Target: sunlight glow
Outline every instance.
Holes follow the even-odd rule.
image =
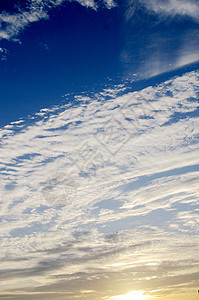
[[[143,291],[133,291],[124,295],[114,296],[111,297],[110,300],[147,300],[151,299],[151,297],[146,295],[145,296]]]

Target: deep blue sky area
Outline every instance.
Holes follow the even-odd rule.
[[[48,10],[48,19],[41,19],[36,22],[31,22],[10,39],[0,39],[0,47],[6,53],[0,52],[0,126],[4,125],[35,112],[42,108],[62,102],[64,94],[75,94],[104,88],[108,82],[120,83],[127,78],[131,78],[131,74],[137,74],[139,78],[149,78],[158,74],[173,71],[189,63],[199,60],[199,22],[188,15],[180,15],[177,10],[176,15],[165,15],[152,12],[146,7],[138,5],[134,10],[134,14],[129,17],[129,11],[133,12],[132,7],[128,8],[127,1],[118,1],[117,6],[110,9],[101,4],[97,10],[83,6],[76,2],[65,1],[59,6]],[[27,8],[27,1],[12,1],[0,0],[0,12],[15,13]],[[1,28],[5,27],[5,22],[0,22]],[[101,0],[96,3],[103,3]]]
[[[0,114],[1,124],[7,122],[43,107],[58,103],[64,94],[73,92],[76,93],[89,90],[103,82],[108,77],[115,78],[121,71],[121,63],[119,58],[121,49],[121,28],[120,24],[122,20],[118,8],[109,10],[101,8],[97,12],[89,8],[85,8],[77,3],[68,3],[60,7],[56,8],[51,12],[48,20],[44,20],[34,23],[22,33],[19,35],[20,42],[1,41],[1,47],[5,47],[8,51],[8,60],[0,62],[0,95],[1,99]]]

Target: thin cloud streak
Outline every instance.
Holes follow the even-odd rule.
[[[133,1],[135,0],[129,0],[126,15],[127,20],[128,20],[133,17],[136,8],[143,6],[150,12],[156,14],[161,18],[174,17],[178,16],[181,17],[189,17],[196,21],[197,22],[199,22],[199,5],[197,1],[195,0],[187,0],[183,1],[179,0],[139,0]]]

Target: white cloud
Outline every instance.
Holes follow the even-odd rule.
[[[19,9],[19,13],[10,13],[5,11],[0,14],[0,39],[6,39],[8,40],[13,39],[26,27],[32,23],[38,21],[42,19],[48,19],[48,11],[54,7],[60,5],[65,2],[70,0],[31,0],[23,10]],[[93,0],[73,0],[78,2],[82,5],[96,10],[98,7],[97,1]],[[110,9],[116,5],[112,0],[104,0],[103,2],[106,8]]]
[[[14,14],[6,12],[6,11],[1,13],[0,16],[0,23],[1,27],[0,32],[0,38],[3,39],[9,39],[15,36],[22,30],[31,23],[35,22],[48,17],[47,12],[46,10],[45,12],[45,6],[43,1],[42,0],[40,1],[32,1],[30,5],[27,9],[28,10],[21,11],[18,13],[14,13]]]
[[[134,0],[127,1],[125,18],[129,22],[126,22],[126,41],[120,57],[125,65],[127,72],[137,71],[141,78],[147,78],[175,70],[180,67],[199,61],[198,27],[190,23],[185,24],[184,21],[199,22],[199,1],[190,0]],[[133,30],[134,26],[138,26],[138,32]],[[183,26],[184,30],[181,30],[181,25]],[[136,39],[139,35],[139,40]]]
[[[105,5],[106,3],[107,8],[110,8],[108,9],[115,7],[116,5],[115,1],[113,0],[104,0]]]
[[[132,17],[134,13],[136,5],[143,5],[150,11],[154,13],[160,15],[158,16],[162,17],[187,16],[190,17],[196,21],[198,22],[199,20],[199,6],[198,1],[194,0],[182,0],[184,1],[178,0],[141,0],[133,1],[135,0],[130,0],[129,3],[129,7],[126,14],[127,18],[128,19]]]
[[[198,95],[199,72],[190,72],[154,87],[150,86],[138,92],[130,92],[121,85],[112,90],[108,89],[96,94],[93,98],[76,96],[80,103],[76,106],[69,105],[41,110],[28,124],[22,120],[9,124],[0,130],[1,142],[0,156],[1,166],[0,184],[1,250],[1,288],[3,293],[10,293],[10,287],[19,292],[22,278],[26,277],[25,290],[29,299],[32,290],[38,299],[38,293],[53,291],[72,293],[72,298],[78,296],[84,300],[81,290],[95,290],[90,296],[92,300],[124,294],[130,290],[133,284],[138,291],[146,288],[149,292],[155,289],[164,290],[170,280],[170,288],[175,288],[176,284],[186,282],[190,286],[197,270],[198,259],[193,260],[193,253],[198,251],[197,232],[197,211],[192,212],[198,203],[198,152],[199,120],[197,112],[199,106]],[[50,175],[64,173],[73,178],[77,186],[77,196],[62,207],[50,206],[43,193],[43,188]],[[121,274],[125,274],[121,287]],[[107,291],[112,289],[114,283],[114,294]],[[116,96],[123,89],[123,96]],[[126,140],[130,133],[131,138]],[[85,299],[89,297],[86,292]],[[112,155],[113,149],[116,154]]]
[[[3,48],[0,47],[0,60],[2,61],[6,61],[7,60],[7,56],[8,52],[7,49]]]
[[[189,53],[181,56],[177,62],[176,67],[180,67],[194,62],[199,61],[199,52],[195,53]]]

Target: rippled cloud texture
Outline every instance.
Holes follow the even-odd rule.
[[[75,96],[77,105],[63,105],[41,110],[38,114],[27,119],[12,123],[1,129],[1,148],[0,153],[1,183],[0,187],[1,199],[0,217],[1,221],[1,297],[11,299],[96,299],[117,299],[116,296],[138,291],[144,291],[149,295],[167,299],[178,291],[175,299],[182,298],[181,293],[192,295],[196,290],[198,277],[198,218],[199,174],[198,137],[199,133],[198,98],[199,73],[194,71],[172,79],[154,87],[150,86],[138,92],[128,92],[127,86],[121,85],[111,89],[107,89],[90,97]],[[48,200],[45,193],[49,180],[56,185],[56,180],[60,181],[57,189],[49,189],[51,196]],[[68,195],[65,187],[71,179],[73,184]],[[64,176],[70,180],[62,181]]]

